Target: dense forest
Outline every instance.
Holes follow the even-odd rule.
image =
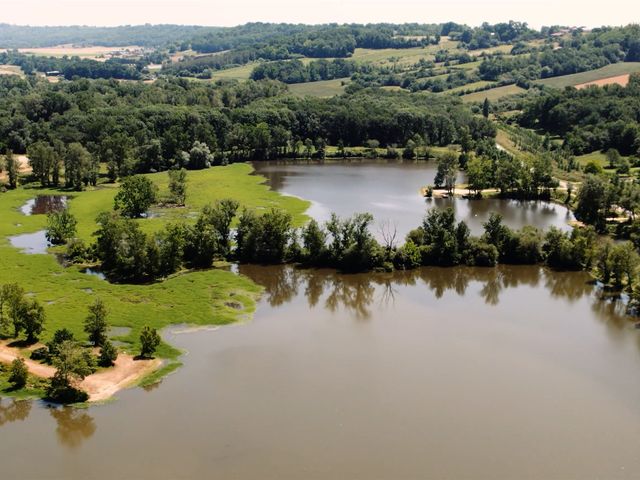
[[[365,89],[354,94],[326,99],[288,96],[284,84],[267,80],[255,82],[210,84],[181,79],[159,80],[152,84],[83,79],[56,84],[13,77],[1,77],[0,86],[0,149],[24,154],[35,142],[43,142],[53,148],[58,144],[79,144],[101,162],[117,165],[118,173],[159,171],[175,166],[190,166],[183,158],[197,144],[205,145],[214,160],[203,163],[220,163],[234,160],[274,158],[299,155],[308,141],[321,153],[324,145],[361,146],[372,140],[382,146],[395,145],[403,146],[411,140],[427,145],[442,146],[460,142],[463,137],[472,141],[495,137],[495,127],[485,118],[475,116],[456,98]]]
[[[640,76],[634,75],[626,87],[611,85],[603,88],[595,87],[580,90],[572,89],[558,90],[546,89],[539,95],[524,102],[519,121],[522,126],[541,129],[554,135],[562,136],[568,149],[578,155],[599,150],[614,148],[624,155],[630,155],[640,153]]]

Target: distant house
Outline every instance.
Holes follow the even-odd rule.
[[[54,71],[49,71],[45,72],[45,75],[48,77],[53,77],[60,76],[61,74],[61,72],[57,70],[52,70]]]

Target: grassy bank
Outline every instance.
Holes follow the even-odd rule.
[[[28,255],[10,245],[9,236],[42,230],[47,222],[44,215],[25,216],[18,210],[25,202],[39,194],[62,194],[66,192],[34,188],[23,187],[0,195],[0,284],[15,282],[23,286],[27,292],[37,298],[46,310],[47,320],[41,340],[47,342],[58,328],[68,328],[79,338],[85,338],[83,323],[89,305],[99,296],[109,308],[109,322],[111,326],[131,328],[130,332],[116,339],[125,343],[124,349],[136,354],[139,348],[139,335],[143,325],[148,325],[159,330],[171,324],[183,323],[197,325],[221,325],[247,318],[253,313],[260,288],[248,279],[220,269],[179,273],[161,282],[148,285],[116,285],[83,273],[75,267],[64,268],[51,254]],[[189,173],[187,207],[180,209],[157,209],[155,218],[138,220],[146,231],[154,231],[169,221],[181,218],[191,220],[202,206],[221,198],[235,198],[241,205],[260,210],[275,207],[286,210],[292,214],[296,224],[303,224],[308,203],[295,198],[282,196],[266,187],[263,177],[251,175],[253,168],[246,163]],[[95,217],[100,211],[111,210],[117,188],[113,185],[101,185],[88,191],[71,193],[70,209],[77,216],[79,237],[89,241],[96,228]],[[167,173],[148,175],[160,187],[161,195],[167,189]],[[158,355],[165,358],[175,358],[180,352],[164,343],[158,351]]]

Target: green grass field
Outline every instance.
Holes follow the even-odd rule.
[[[251,63],[244,65],[227,69],[215,71],[212,76],[213,80],[225,79],[230,80],[247,80],[249,79],[254,68],[258,63]]]
[[[518,94],[526,92],[526,90],[515,85],[508,85],[487,90],[464,95],[461,97],[464,103],[483,102],[486,97],[491,101],[495,101],[507,96]]]
[[[493,82],[485,81],[477,81],[479,82],[475,82],[471,83],[445,91],[445,92],[442,93],[452,93],[454,94],[458,92],[461,92],[473,89],[484,87],[491,84]]]
[[[288,85],[290,92],[298,96],[312,96],[324,98],[330,97],[344,93],[344,87],[343,83],[348,83],[350,79],[348,77],[344,78],[330,80],[293,84]]]
[[[47,341],[56,329],[67,327],[79,338],[86,338],[81,328],[89,304],[99,297],[105,302],[110,312],[109,322],[112,326],[132,328],[129,334],[116,338],[128,344],[130,350],[135,353],[139,346],[138,338],[142,326],[146,324],[158,329],[174,324],[213,325],[225,324],[250,317],[255,308],[255,301],[261,289],[248,279],[221,269],[178,273],[161,282],[148,285],[134,285],[114,284],[83,273],[76,267],[62,267],[51,254],[25,254],[10,245],[9,236],[43,230],[47,221],[44,215],[25,216],[18,210],[25,202],[39,194],[60,194],[64,192],[33,188],[20,188],[0,195],[0,284],[15,282],[20,284],[44,306],[47,316],[46,328],[40,339]],[[189,173],[188,207],[184,209],[159,210],[160,218],[138,220],[145,231],[158,229],[166,222],[179,217],[188,217],[203,205],[220,198],[235,198],[241,205],[264,210],[272,206],[282,208],[291,212],[297,225],[303,224],[308,203],[296,198],[282,196],[270,190],[263,182],[263,177],[252,175],[252,167],[246,163]],[[69,207],[79,221],[79,237],[89,240],[96,228],[95,217],[98,212],[111,209],[116,188],[112,186],[102,186],[88,191],[74,193]],[[163,345],[158,352],[161,357],[172,358],[179,353],[168,345]],[[149,175],[161,187],[161,193],[166,189],[167,173]],[[236,309],[238,302],[243,308]]]
[[[568,86],[572,86],[620,75],[640,72],[640,62],[624,62],[609,65],[603,68],[575,74],[549,78],[536,81],[535,83],[555,88],[563,88]]]

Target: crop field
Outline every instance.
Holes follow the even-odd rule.
[[[535,83],[555,88],[563,88],[569,86],[575,86],[610,78],[640,72],[640,62],[622,62],[620,63],[612,64],[599,69],[589,71],[575,74],[549,78],[536,81]]]
[[[212,76],[213,80],[223,79],[232,80],[249,80],[252,71],[257,64],[256,62],[232,68],[215,71]]]
[[[422,59],[429,60],[433,60],[436,52],[439,50],[453,50],[457,48],[458,42],[446,39],[443,39],[439,45],[431,45],[424,47],[419,47],[404,49],[395,49],[391,48],[385,49],[369,49],[357,48],[351,58],[356,61],[373,63],[381,65],[389,65],[394,64],[407,66],[415,64]]]
[[[117,47],[110,47],[98,46],[82,47],[71,45],[62,45],[53,47],[31,48],[18,49],[22,53],[43,56],[63,57],[64,56],[76,56],[82,58],[99,60],[116,52],[124,52],[122,53],[133,55],[142,51],[142,47],[133,45]]]
[[[288,85],[290,92],[298,96],[312,96],[324,98],[335,96],[343,93],[344,91],[345,84],[349,82],[349,77],[336,79],[304,83],[292,84]]]
[[[493,82],[487,81],[482,80],[480,81],[471,83],[445,91],[444,93],[452,93],[454,94],[458,92],[463,92],[468,90],[473,89],[484,87],[491,84]]]
[[[586,88],[590,86],[598,86],[598,87],[615,84],[625,87],[629,82],[630,74],[625,74],[623,75],[614,76],[581,84],[576,85],[575,88],[579,90]]]
[[[515,85],[509,85],[464,95],[461,97],[464,103],[483,102],[486,97],[490,101],[495,101],[507,96],[518,94],[526,92],[526,90]]]

